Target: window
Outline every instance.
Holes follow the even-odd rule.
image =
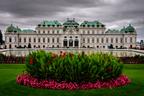
[[[59,43],[59,38],[57,38],[57,43]]]
[[[31,42],[31,38],[29,38],[29,42]]]
[[[36,39],[34,37],[34,42],[36,42]]]
[[[11,48],[11,44],[10,43],[9,48]]]
[[[21,42],[21,38],[19,38],[19,42]]]
[[[118,38],[116,38],[116,43],[118,43]]]
[[[59,34],[59,30],[57,30],[57,34]]]
[[[12,42],[11,36],[9,39],[9,42]]]
[[[54,34],[54,30],[53,29],[52,34]]]
[[[40,42],[40,38],[38,38],[38,42]]]
[[[52,42],[54,43],[54,38],[52,38]]]
[[[125,43],[127,43],[127,38],[125,36]]]
[[[94,38],[92,38],[92,43],[94,43]]]
[[[40,30],[38,32],[40,35]]]
[[[15,43],[16,41],[16,36],[15,38]]]
[[[45,38],[43,38],[43,43],[45,43]]]
[[[26,38],[24,38],[24,43],[26,43]]]
[[[121,43],[123,43],[123,38],[121,38]]]
[[[83,34],[85,34],[85,30],[83,30]]]
[[[48,37],[47,40],[48,44],[50,40],[49,39]]]
[[[99,38],[97,38],[97,43],[99,43]]]
[[[90,43],[90,39],[88,37],[87,39],[87,43]]]
[[[43,34],[45,34],[45,31],[43,31]]]
[[[92,33],[93,34],[96,32],[93,30]]]
[[[90,31],[88,29],[88,34],[90,34]]]
[[[101,39],[101,43],[104,43],[104,39],[102,37]]]
[[[132,37],[130,37],[130,43],[132,43]]]
[[[85,38],[83,38],[83,43],[85,43]]]
[[[48,29],[48,35],[50,33]]]
[[[106,43],[108,43],[108,38],[106,38]]]
[[[113,43],[113,38],[111,38],[111,43]]]

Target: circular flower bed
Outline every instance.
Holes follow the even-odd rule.
[[[83,53],[79,54],[80,53],[70,53],[62,52],[58,55],[53,53],[42,51],[37,51],[29,54],[26,58],[26,74],[19,75],[17,78],[17,83],[22,85],[31,86],[35,88],[40,88],[59,89],[86,89],[105,88],[109,88],[126,85],[131,82],[130,81],[126,76],[122,75],[123,65],[117,58],[109,54],[96,53],[96,54],[87,55]]]
[[[54,80],[39,80],[36,78],[35,78],[28,74],[24,74],[17,76],[17,80],[16,78],[17,83],[22,85],[34,87],[32,88],[40,88],[55,89],[66,89],[70,90],[81,89],[91,89],[106,88],[112,88],[126,85],[130,83],[131,82],[128,78],[128,77],[124,75],[120,75],[118,78],[109,80],[107,81],[99,81],[99,80],[95,82],[92,83],[92,82],[83,83],[69,82],[64,81],[58,82]]]

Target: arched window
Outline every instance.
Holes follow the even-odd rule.
[[[9,42],[12,42],[11,36],[9,39]]]
[[[116,43],[118,43],[118,38],[116,38]]]
[[[88,37],[87,39],[87,43],[90,43],[90,39]]]
[[[29,38],[29,42],[31,42],[31,38]]]
[[[59,43],[59,38],[57,36],[57,43]]]
[[[24,43],[26,43],[26,38],[24,38]]]
[[[43,38],[43,43],[45,43],[45,38]]]
[[[47,40],[48,44],[50,40],[49,39],[48,37]]]
[[[40,43],[40,38],[38,38],[38,42]]]
[[[133,41],[131,36],[130,39],[130,43],[134,42]]]
[[[108,43],[108,38],[106,38],[106,43]]]
[[[83,43],[85,43],[85,38],[83,38]]]
[[[94,43],[94,38],[92,38],[92,43]]]
[[[34,38],[34,44],[36,42],[36,38]]]
[[[54,43],[54,38],[52,38],[52,42]]]
[[[111,43],[113,43],[113,38],[111,38]]]
[[[11,44],[10,43],[9,48],[11,48]]]
[[[99,43],[99,38],[97,38],[97,43]]]
[[[127,43],[127,37],[125,37],[125,43]]]
[[[101,39],[101,43],[104,43],[104,39],[102,37]]]

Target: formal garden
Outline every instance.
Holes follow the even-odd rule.
[[[144,90],[144,79],[143,75],[144,71],[144,63],[139,65],[139,62],[143,62],[143,56],[127,57],[123,57],[119,58],[115,57],[110,54],[97,53],[86,55],[84,52],[80,53],[70,53],[62,52],[59,54],[55,54],[50,52],[46,52],[41,50],[42,51],[36,51],[31,53],[25,57],[21,57],[7,56],[1,55],[0,60],[1,64],[0,65],[0,96],[78,96],[76,95],[85,96],[95,96],[99,95],[104,96],[143,96]],[[129,64],[123,62],[131,62]]]

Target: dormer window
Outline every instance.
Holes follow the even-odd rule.
[[[95,25],[92,25],[92,27],[95,27]]]
[[[38,28],[39,27],[42,25],[38,24]]]
[[[104,27],[104,25],[101,26]]]
[[[42,26],[45,27],[45,25]]]
[[[82,26],[85,27],[85,25]]]

